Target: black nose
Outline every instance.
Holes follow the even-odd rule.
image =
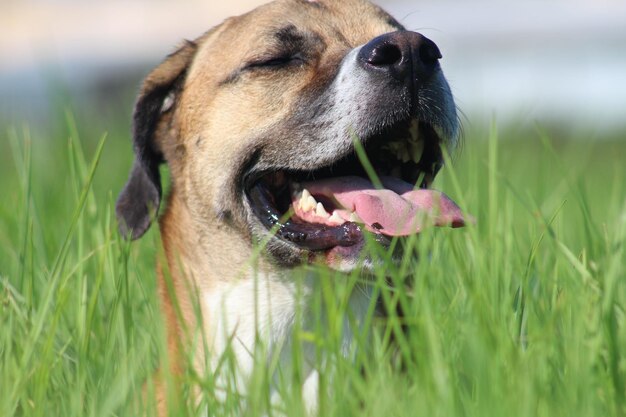
[[[387,72],[394,78],[400,81],[406,81],[410,76],[412,80],[419,82],[426,80],[434,73],[438,66],[438,61],[442,56],[436,44],[429,39],[418,33],[409,31],[400,31],[385,34],[375,38],[362,47],[358,55],[358,60],[365,69],[372,71],[382,71]]]

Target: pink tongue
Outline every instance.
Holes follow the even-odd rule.
[[[396,178],[390,177],[381,177],[381,182],[386,189],[376,189],[370,181],[360,177],[348,176],[310,182],[301,184],[315,197],[323,196],[334,201],[341,208],[346,210],[337,209],[338,214],[346,220],[350,220],[350,212],[355,212],[365,224],[369,230],[391,236],[403,236],[419,233],[425,225],[461,227],[465,224],[465,219],[459,207],[451,199],[441,192],[428,189],[414,189],[412,185]]]

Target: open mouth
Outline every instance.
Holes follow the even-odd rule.
[[[253,176],[244,186],[253,212],[268,230],[274,230],[277,237],[304,249],[315,251],[322,251],[340,247],[352,247],[363,241],[363,233],[372,233],[375,240],[384,245],[389,244],[391,238],[416,234],[429,225],[459,227],[465,225],[465,219],[459,207],[443,193],[429,188],[442,165],[441,138],[430,124],[409,119],[363,141],[365,153],[375,175],[370,178],[356,151],[328,166],[312,171],[277,170]]]

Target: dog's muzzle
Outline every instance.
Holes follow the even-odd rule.
[[[427,226],[464,226],[466,218],[459,207],[443,193],[429,188],[443,162],[441,145],[454,143],[458,128],[454,103],[439,64],[442,55],[434,42],[416,32],[399,31],[378,36],[347,55],[327,94],[319,99],[330,103],[322,117],[330,127],[326,132],[306,131],[311,136],[302,144],[314,143],[316,148],[298,150],[297,160],[301,161],[301,166],[287,166],[261,169],[249,176],[246,187],[250,208],[266,229],[274,230],[278,239],[302,249],[317,251],[358,248],[366,232],[374,235],[375,240],[384,245],[389,244],[391,238],[417,234]],[[354,145],[354,139],[361,143],[371,169],[366,169]],[[355,257],[358,250],[341,250],[342,257]],[[313,165],[308,158],[324,155],[323,161]]]

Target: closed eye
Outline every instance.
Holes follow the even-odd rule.
[[[289,66],[298,65],[302,65],[304,62],[304,57],[299,53],[292,54],[284,55],[274,56],[267,58],[263,58],[249,62],[243,69],[253,69],[262,68],[273,69],[277,69]]]

